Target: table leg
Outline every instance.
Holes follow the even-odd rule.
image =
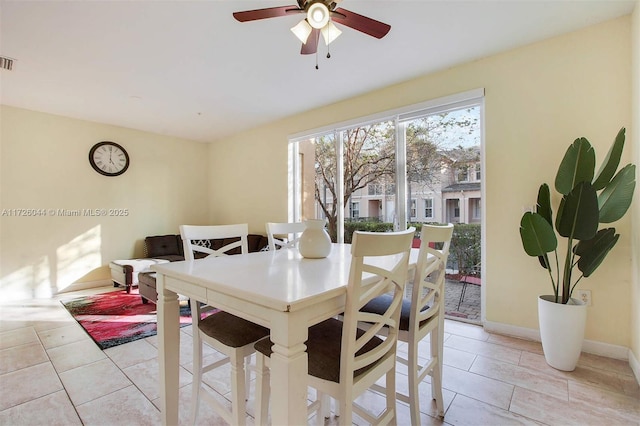
[[[177,294],[164,288],[164,276],[158,272],[156,279],[158,293],[157,310],[159,371],[159,379],[162,425],[178,425],[179,363],[180,332],[179,321],[179,304]]]
[[[272,425],[307,425],[307,382],[308,360],[304,343],[308,337],[308,329],[306,321],[289,312],[280,314],[279,320],[271,323],[271,339],[273,343],[273,352],[270,358]]]

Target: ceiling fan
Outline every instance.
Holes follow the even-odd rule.
[[[301,54],[312,54],[317,53],[319,39],[321,34],[328,45],[341,34],[340,29],[333,24],[334,22],[354,29],[379,39],[385,36],[390,30],[390,25],[336,6],[341,0],[297,0],[297,5],[275,7],[237,12],[233,13],[234,18],[240,22],[244,22],[303,13],[307,16],[290,30],[302,41]]]

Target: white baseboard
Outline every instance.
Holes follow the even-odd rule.
[[[85,282],[73,283],[61,290],[55,294],[60,294],[70,292],[82,290],[93,288],[102,287],[109,285],[113,285],[113,281],[110,279],[101,279],[103,280],[98,280]]]
[[[634,373],[637,382],[640,384],[640,361],[636,358],[634,353],[633,353],[630,348],[628,352],[629,354],[629,364]]]
[[[631,360],[629,356],[631,352],[627,347],[589,340],[584,340],[582,348],[582,352],[623,360],[629,360],[631,366]],[[516,326],[508,324],[493,322],[489,321],[485,321],[483,325],[486,331],[537,341],[541,341],[539,330]],[[640,370],[640,365],[636,365]]]

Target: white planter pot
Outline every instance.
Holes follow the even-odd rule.
[[[569,304],[554,303],[555,295],[544,295],[538,297],[538,313],[541,339],[546,362],[555,369],[566,371],[573,371],[580,356],[585,330],[587,314],[587,307],[581,300],[571,298]]]
[[[324,228],[325,220],[314,219],[305,221],[306,228],[301,235],[298,244],[299,251],[302,256],[306,258],[324,258],[328,256],[331,250],[331,240]]]

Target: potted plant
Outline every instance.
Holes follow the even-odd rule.
[[[610,223],[619,220],[626,212],[630,206],[635,186],[635,165],[629,164],[617,171],[625,140],[625,129],[621,128],[597,174],[595,174],[595,151],[585,137],[578,138],[569,146],[559,167],[555,181],[555,189],[562,197],[556,212],[555,228],[549,187],[546,183],[541,185],[538,192],[536,212],[525,212],[520,223],[520,235],[525,252],[530,256],[537,257],[541,266],[547,270],[555,294],[539,296],[538,309],[541,338],[546,361],[551,367],[572,372],[580,355],[586,321],[586,305],[571,297],[576,285],[595,271],[618,241],[619,235],[613,227],[598,229],[600,223]],[[556,233],[566,239],[565,254],[561,264],[558,254],[558,240]],[[554,260],[550,260],[550,252],[554,253]]]

